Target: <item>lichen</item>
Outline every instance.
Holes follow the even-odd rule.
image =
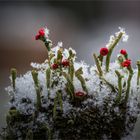
[[[63,140],[70,139],[76,140],[87,139],[122,139],[125,137],[132,135],[133,130],[140,111],[139,104],[140,87],[139,82],[140,75],[139,60],[137,63],[138,70],[131,67],[131,62],[126,51],[121,51],[115,62],[111,62],[111,55],[119,40],[126,41],[128,38],[123,28],[119,28],[119,32],[115,33],[115,36],[111,36],[110,40],[105,49],[100,49],[100,54],[98,55],[94,53],[95,65],[93,66],[88,66],[84,61],[78,62],[76,60],[76,53],[72,48],[66,49],[63,48],[63,44],[59,41],[58,45],[52,48],[52,42],[49,38],[49,30],[45,28],[41,28],[35,40],[41,40],[45,45],[48,51],[48,57],[42,64],[30,63],[34,70],[29,71],[25,74],[17,77],[15,68],[11,70],[11,86],[7,87],[6,90],[11,97],[9,104],[9,110],[6,117],[7,125],[0,134],[3,139],[13,139],[17,140],[24,139],[28,140],[41,139],[59,139]]]

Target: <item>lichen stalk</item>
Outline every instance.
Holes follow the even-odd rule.
[[[74,95],[75,89],[72,81],[70,77],[66,72],[62,72],[62,74],[65,78],[67,80],[66,89],[66,90],[70,96],[70,97],[73,101],[74,98]]]
[[[126,103],[127,103],[129,96],[131,86],[131,82],[133,75],[133,71],[131,66],[128,67],[129,75],[127,81],[127,86],[125,99]]]
[[[63,111],[63,105],[62,92],[60,89],[57,93],[57,95],[58,99],[61,112]]]
[[[46,47],[49,53],[51,51],[52,41],[50,40],[45,41],[47,40],[44,41]]]
[[[77,78],[81,83],[81,85],[84,91],[88,94],[88,89],[87,89],[85,80],[82,75],[83,73],[82,68],[79,68],[75,73],[75,75]]]
[[[15,68],[12,68],[10,72],[11,73],[12,83],[13,90],[15,91],[16,85],[16,83],[17,71]]]
[[[46,84],[48,92],[48,98],[50,98],[50,91],[51,79],[50,80],[51,76],[51,71],[49,67],[46,71]]]
[[[101,67],[103,63],[103,58],[105,58],[101,55],[99,55],[98,58],[99,59],[101,64],[100,63]]]
[[[54,99],[54,103],[53,112],[53,118],[55,119],[56,118],[56,114],[57,104],[57,94]]]
[[[122,80],[123,76],[121,75],[119,71],[116,70],[115,72],[118,78],[118,95],[116,101],[118,103],[120,103],[122,92]]]
[[[48,137],[47,136],[47,140],[51,140],[51,130],[47,124],[44,124],[42,127],[42,129],[45,129]]]
[[[36,93],[37,101],[37,110],[39,111],[41,108],[41,90],[39,85],[38,76],[38,72],[34,70],[32,70],[32,77],[34,81]]]
[[[138,71],[137,76],[137,85],[139,85],[140,83],[140,61],[137,61],[137,67]]]
[[[68,60],[70,61],[70,65],[68,69],[68,72],[70,76],[71,81],[73,81],[74,75],[74,70],[75,72],[73,59],[75,56],[75,54],[73,54],[72,50],[69,50],[69,55]]]
[[[100,78],[103,74],[103,72],[101,66],[97,57],[95,53],[93,55],[97,69],[98,69],[98,71]]]
[[[123,34],[121,31],[114,41],[113,44],[112,43],[109,49],[109,51],[106,58],[106,72],[109,72],[109,68],[111,56],[114,49],[116,45],[117,45],[121,38]]]

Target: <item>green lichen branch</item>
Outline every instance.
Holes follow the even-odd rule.
[[[14,136],[13,128],[12,124],[14,124],[11,122],[16,121],[20,121],[20,114],[18,110],[16,109],[11,109],[7,112],[9,113],[6,115],[7,131],[5,134],[7,135],[3,136],[6,138],[3,138],[7,140],[8,139],[15,139],[15,134]]]
[[[126,103],[128,100],[130,91],[132,76],[133,78],[133,70],[131,66],[131,64],[128,68],[129,74],[127,81],[127,86],[125,99]]]
[[[82,75],[83,74],[82,67],[80,67],[77,71],[76,69],[75,75],[77,78],[81,83],[81,85],[84,91],[88,94],[88,90],[87,89],[85,80]]]
[[[48,98],[50,98],[50,94],[51,82],[51,69],[49,67],[46,71],[46,84],[48,92]]]
[[[73,81],[74,75],[74,70],[75,72],[74,66],[74,62],[73,61],[75,60],[73,60],[75,56],[76,55],[72,52],[71,48],[69,51],[69,55],[68,59],[70,63],[70,65],[68,69],[68,72],[70,76],[71,81]]]
[[[51,52],[52,42],[52,41],[48,39],[47,41],[45,40],[44,42],[46,47],[49,53],[50,50]]]
[[[67,72],[62,72],[62,74],[67,81],[66,86],[66,90],[68,94],[69,94],[71,99],[73,100],[74,99],[74,95],[75,89],[73,83],[73,82],[70,77],[69,74],[65,73]]]
[[[115,70],[115,72],[118,78],[118,95],[116,101],[118,103],[120,103],[121,98],[122,94],[122,80],[123,76],[121,75],[119,71]]]
[[[13,67],[10,71],[12,80],[12,86],[14,91],[15,91],[16,85],[17,70],[14,68]]]
[[[100,63],[101,67],[103,63],[103,58],[104,58],[101,54],[98,56],[98,60],[99,58],[101,65]]]
[[[111,56],[114,49],[116,45],[117,45],[121,38],[123,34],[121,31],[119,34],[109,48],[109,51],[106,58],[106,72],[109,72],[109,68]]]
[[[98,69],[98,73],[100,77],[103,75],[103,72],[99,61],[95,53],[93,55],[97,69]]]
[[[54,99],[54,103],[53,112],[53,118],[55,119],[57,114],[57,110],[56,112],[57,109],[57,105],[59,104],[60,110],[62,113],[63,109],[63,105],[62,92],[63,91],[59,90],[56,92],[56,95]]]
[[[140,61],[137,61],[137,66],[138,70],[137,77],[137,85],[139,85],[140,83]]]
[[[38,74],[38,72],[34,70],[32,70],[32,76],[34,83],[36,92],[37,102],[37,110],[39,111],[41,108],[41,89],[39,85]]]
[[[113,91],[115,91],[115,87],[103,77],[103,72],[98,58],[95,53],[93,55],[95,62],[98,72],[98,74],[101,80],[105,82],[112,90]],[[102,83],[102,82],[101,81],[101,83]]]
[[[45,123],[44,125],[43,123],[43,127],[42,125],[41,130],[45,130],[45,131],[47,134],[47,140],[51,140],[52,138],[51,137],[51,133],[52,135],[50,127]]]

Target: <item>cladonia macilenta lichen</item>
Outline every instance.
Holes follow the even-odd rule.
[[[1,134],[2,138],[7,139],[24,139],[28,140],[39,139],[71,139],[75,140],[88,139],[124,139],[131,136],[140,110],[139,106],[140,84],[140,61],[137,61],[137,69],[133,69],[131,65],[131,61],[126,50],[122,49],[119,53],[115,62],[111,62],[111,55],[120,40],[127,42],[128,36],[125,32],[125,30],[119,27],[119,31],[109,38],[110,40],[106,47],[101,48],[99,54],[94,53],[93,55],[95,62],[94,66],[87,65],[84,61],[78,62],[76,61],[76,52],[71,48],[67,49],[63,48],[62,42],[58,42],[57,46],[52,47],[52,42],[49,38],[49,30],[46,28],[41,28],[36,36],[36,40],[40,40],[43,41],[48,51],[48,59],[46,59],[44,63],[40,64],[35,63],[31,63],[33,70],[21,76],[17,77],[17,69],[11,69],[11,86],[7,87],[6,90],[10,95],[11,99],[9,103],[9,111],[6,118],[7,124],[6,128],[4,128]]]

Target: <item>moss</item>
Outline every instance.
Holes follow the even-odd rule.
[[[125,103],[115,104],[115,101],[111,109],[109,106],[110,101],[111,103],[111,98],[106,98],[103,103],[102,109],[96,106],[90,105],[87,106],[89,107],[84,107],[83,100],[79,100],[79,104],[76,104],[72,103],[73,106],[75,106],[75,109],[71,109],[68,115],[64,115],[60,108],[56,106],[56,111],[57,115],[55,117],[52,122],[53,112],[53,105],[48,106],[48,108],[43,109],[43,106],[40,113],[42,113],[46,114],[46,120],[43,122],[39,122],[38,119],[38,113],[28,115],[24,115],[20,113],[14,108],[11,110],[9,110],[9,116],[7,116],[13,119],[8,119],[7,126],[5,130],[3,132],[3,138],[7,139],[11,138],[18,139],[19,137],[16,132],[19,130],[21,134],[21,138],[24,139],[26,138],[28,133],[27,130],[31,130],[29,131],[32,132],[32,136],[33,140],[40,139],[38,140],[51,139],[58,139],[65,140],[69,139],[76,140],[88,139],[88,140],[92,139],[96,139],[100,140],[105,138],[103,137],[105,136],[109,139],[120,139],[124,136],[129,135],[130,133],[134,128],[137,117],[130,114],[126,115],[126,114],[129,110],[129,106],[128,108]],[[114,110],[117,106],[119,110],[117,114]],[[33,123],[33,127],[29,127],[31,123]],[[76,111],[78,110],[76,108],[79,108],[80,106],[80,110]],[[127,126],[126,123],[126,118],[127,116]],[[34,126],[36,126],[36,129],[34,129]],[[78,103],[77,99],[75,102]],[[86,97],[86,99],[91,97]]]

